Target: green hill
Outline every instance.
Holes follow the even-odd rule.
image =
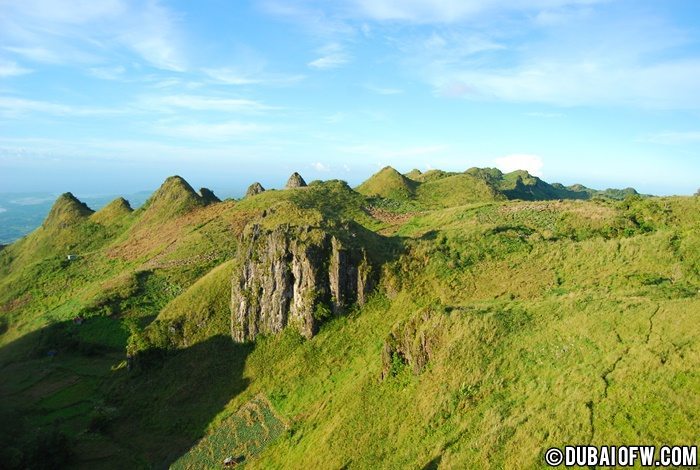
[[[415,194],[416,183],[409,179],[391,167],[387,166],[356,188],[357,192],[366,196],[377,196],[394,199],[404,200],[410,198]]]
[[[438,177],[428,177],[418,188],[416,192],[416,199],[422,206],[432,208],[461,206],[469,203],[484,202],[504,199],[501,194],[485,181],[468,174],[445,174]]]
[[[84,203],[79,201],[72,193],[68,192],[59,196],[50,211],[42,226],[47,229],[62,228],[79,223],[95,212]]]
[[[150,221],[157,221],[172,218],[197,208],[205,206],[209,201],[196,192],[184,179],[179,176],[172,176],[167,178],[157,191],[150,197],[138,211],[142,219]],[[209,191],[204,193],[209,195]]]
[[[114,200],[95,213],[91,217],[96,222],[105,225],[111,225],[118,224],[124,221],[133,211],[129,203],[126,199],[119,197]]]
[[[42,227],[0,251],[0,460],[3,468],[213,468],[228,458],[249,468],[544,468],[545,449],[567,445],[694,444],[700,415],[700,293],[700,197],[642,197],[629,191],[605,193],[580,186],[551,185],[524,172],[505,174],[496,169],[401,174],[387,167],[354,190],[342,181],[313,182],[303,189],[264,191],[237,201],[217,201],[196,192],[180,177],[170,177],[140,210],[119,199],[95,213],[69,194],[61,196]]]

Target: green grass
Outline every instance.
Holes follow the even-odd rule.
[[[217,428],[194,446],[189,452],[175,462],[171,468],[178,469],[220,468],[225,458],[231,457],[243,462],[255,457],[267,446],[282,435],[286,428],[284,423],[276,415],[267,401],[262,397],[255,397],[243,406],[234,414],[218,423]]]
[[[407,178],[384,169],[368,186],[380,186],[362,195],[340,181],[316,182],[305,188],[267,192],[238,201],[202,203],[178,179],[169,181],[145,210],[130,212],[119,203],[106,212],[90,215],[63,200],[55,218],[72,222],[58,230],[51,225],[0,251],[0,411],[18,432],[0,435],[16,468],[31,466],[37,447],[64,459],[57,447],[74,450],[70,466],[90,468],[219,467],[225,458],[244,456],[246,468],[460,468],[543,468],[543,449],[568,444],[695,444],[700,415],[700,340],[696,326],[700,320],[700,198],[642,198],[577,200],[565,191],[585,191],[549,185],[526,174],[473,169],[465,173],[413,172]],[[324,322],[318,334],[308,341],[290,329],[241,346],[229,339],[231,286],[240,238],[254,223],[264,228],[315,226],[300,237],[351,230],[373,256],[382,280],[367,304]],[[385,379],[383,350],[400,342],[411,357],[393,356]],[[412,361],[422,353],[429,359],[421,368]],[[65,253],[77,252],[79,259],[67,262]],[[546,200],[511,201],[504,196]],[[79,326],[72,321],[78,314],[86,320]]]

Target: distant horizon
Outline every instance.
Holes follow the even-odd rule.
[[[122,197],[147,194],[149,195],[158,189],[165,179],[171,176],[180,176],[196,190],[203,187],[211,190],[220,198],[232,198],[237,199],[243,197],[249,185],[259,181],[266,189],[283,189],[289,175],[282,178],[268,178],[256,180],[252,180],[247,184],[231,186],[199,184],[201,177],[191,179],[180,173],[172,173],[162,179],[159,183],[147,188],[124,191],[107,191],[101,192],[67,189],[24,191],[0,191],[0,196],[43,195],[59,195],[68,192],[73,194],[79,199],[88,198]],[[688,194],[673,192],[651,192],[643,189],[646,185],[637,186],[633,184],[610,186],[591,184],[577,180],[572,182],[549,179],[545,176],[535,174],[532,169],[520,168],[516,169],[510,168],[503,169],[494,166],[483,166],[477,168],[497,168],[504,173],[519,170],[526,171],[550,184],[560,183],[567,187],[579,184],[597,190],[633,188],[640,193],[652,196],[692,196],[698,188],[691,190]],[[326,173],[324,177],[311,179],[306,177],[302,171],[295,170],[309,183],[314,180],[341,180],[347,182],[353,189],[382,169],[380,168],[361,179],[356,179],[351,180]],[[423,173],[433,170],[437,170],[460,173],[474,167],[473,165],[463,170],[446,170],[442,168],[431,168],[423,170],[414,167],[407,170],[390,165],[385,165],[393,168],[405,175],[416,168]],[[199,182],[194,185],[193,180]]]
[[[431,0],[342,0],[338,2],[261,0],[182,2],[171,0],[88,2],[81,0],[29,0],[3,3],[0,28],[0,192],[130,193],[157,187],[169,174],[180,174],[193,184],[241,192],[252,180],[275,186],[294,170],[309,180],[337,177],[355,185],[386,164],[405,172],[413,168],[462,171],[466,168],[521,165],[547,181],[601,188],[630,187],[655,195],[693,194],[700,184],[700,127],[697,120],[700,102],[700,3],[687,0],[658,2],[567,0],[486,2]]]

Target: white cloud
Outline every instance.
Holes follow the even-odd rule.
[[[536,155],[514,154],[498,158],[495,161],[497,168],[506,173],[518,170],[525,170],[535,176],[541,177],[544,164],[542,158]]]
[[[347,116],[347,114],[343,112],[337,112],[327,117],[326,116],[325,121],[328,123],[332,124],[336,124],[341,122],[345,120]]]
[[[142,56],[148,62],[156,67],[168,70],[179,71],[185,70],[186,66],[175,15],[156,1],[151,0],[144,5],[140,2],[123,23],[123,28],[118,36],[119,41]]]
[[[321,56],[307,64],[310,67],[318,69],[330,69],[339,67],[349,62],[349,56],[344,51],[343,47],[337,43],[332,43],[325,46],[317,51]]]
[[[302,0],[293,1],[287,0],[260,0],[260,4],[267,13],[287,20],[302,27],[306,31],[317,37],[331,38],[340,35],[349,35],[355,33],[355,28],[342,18],[340,18],[332,12],[328,12],[329,6],[342,5],[324,1],[314,3],[314,1]]]
[[[700,131],[687,131],[683,132],[667,131],[646,136],[640,140],[644,142],[659,144],[673,145],[686,144],[691,144],[700,143]]]
[[[51,102],[32,100],[7,96],[0,96],[0,116],[13,117],[29,113],[39,113],[60,116],[91,116],[117,114],[125,112],[125,109],[91,107],[75,106]]]
[[[274,110],[278,110],[280,108],[269,106],[257,101],[239,98],[230,98],[194,95],[168,95],[162,96],[141,97],[140,106],[152,110],[164,110],[178,108],[199,111],[242,112],[251,112],[256,113]]]
[[[311,165],[313,169],[319,172],[328,172],[332,169],[327,165],[320,162],[316,162]]]
[[[602,61],[551,61],[539,60],[511,69],[494,69],[447,71],[435,72],[431,79],[438,93],[445,95],[444,90],[456,90],[452,96],[475,99],[538,103],[562,106],[597,105],[617,105],[648,108],[663,108],[690,109],[700,107],[700,83],[694,78],[700,75],[700,60],[684,60],[653,65],[621,64],[616,66]]]
[[[403,93],[402,89],[387,87],[381,87],[371,84],[365,84],[364,87],[368,90],[374,93],[382,95],[394,95]]]
[[[0,59],[0,78],[5,77],[17,76],[26,74],[32,72],[32,70],[23,67],[12,61],[7,61]]]
[[[280,74],[268,73],[257,70],[244,72],[233,68],[225,68],[209,68],[202,70],[205,74],[217,83],[239,86],[248,85],[262,85],[285,86],[292,85],[303,80],[306,76],[299,74],[294,75],[290,74]]]
[[[515,36],[506,31],[480,29],[467,33],[449,33],[455,28],[448,28],[427,38],[402,45],[407,70],[433,87],[436,95],[474,100],[548,104],[556,106],[619,106],[658,109],[695,109],[700,107],[700,82],[694,78],[700,75],[700,57],[691,53],[677,53],[694,43],[691,35],[667,23],[663,18],[646,16],[638,11],[622,17],[602,9],[590,10],[585,14],[571,18],[563,17],[554,24],[543,24],[511,18],[516,30],[528,32],[525,36]]]
[[[345,153],[379,159],[384,161],[393,159],[441,154],[449,148],[445,145],[422,145],[395,147],[378,144],[362,144],[340,147],[338,150]]]
[[[113,67],[98,67],[90,68],[89,71],[90,75],[105,80],[118,80],[123,78],[126,71],[125,67],[121,66],[115,66]]]
[[[41,47],[8,47],[3,48],[6,50],[22,57],[28,60],[41,63],[55,64],[63,62],[63,59],[57,55],[54,51]]]
[[[163,69],[179,71],[185,70],[184,43],[179,27],[179,18],[157,0],[106,0],[102,1],[82,0],[24,0],[20,2],[5,1],[0,4],[4,11],[0,18],[0,39],[7,50],[30,61],[44,63],[102,64],[109,60],[123,60],[123,50],[127,49],[152,66]]]
[[[499,0],[485,1],[481,0],[353,0],[357,11],[360,15],[379,21],[402,21],[418,23],[450,23],[472,19],[480,15],[491,12],[517,11],[537,11],[543,9],[554,9],[574,5],[584,5],[598,3],[605,0]]]
[[[562,117],[565,115],[563,113],[557,112],[528,112],[524,114],[531,117],[546,118],[557,118]]]
[[[154,130],[158,133],[178,138],[206,141],[221,141],[233,139],[242,138],[263,132],[269,131],[270,127],[254,123],[235,121],[228,121],[216,123],[173,123],[163,122],[155,126]]]

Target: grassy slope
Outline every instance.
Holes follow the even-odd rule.
[[[416,186],[415,182],[406,177],[388,165],[359,186],[357,188],[357,192],[366,196],[376,196],[386,198],[402,200],[411,198],[414,195]]]
[[[567,443],[694,442],[700,401],[693,391],[700,387],[698,336],[687,327],[698,320],[698,254],[689,248],[697,243],[697,220],[687,225],[675,219],[699,208],[696,199],[671,199],[652,204],[670,207],[670,224],[659,218],[657,228],[648,232],[633,225],[622,211],[585,203],[521,205],[515,204],[441,211],[405,230],[425,235],[422,227],[444,226],[434,242],[417,241],[411,256],[396,274],[402,285],[393,296],[379,295],[363,310],[327,325],[316,339],[305,343],[290,335],[262,340],[247,362],[246,375],[255,378],[240,401],[262,389],[271,395],[274,405],[296,423],[286,437],[266,450],[254,466],[370,467],[379,460],[387,467],[421,466],[435,460],[454,467],[502,466],[527,468],[541,465],[542,450]],[[395,322],[430,309],[444,313],[447,327],[435,356],[424,373],[415,377],[407,368],[384,382],[380,381],[382,344]],[[492,230],[510,226],[514,217],[535,233]],[[475,247],[486,252],[481,260],[469,258]]]
[[[699,319],[700,205],[697,198],[630,199],[625,202],[506,202],[494,197],[475,175],[427,173],[414,189],[422,210],[390,223],[364,209],[372,202],[336,181],[290,191],[269,191],[240,201],[201,205],[178,180],[166,186],[169,198],[186,203],[175,214],[167,207],[147,216],[147,210],[106,217],[85,214],[49,238],[43,229],[0,252],[0,301],[3,325],[0,358],[4,380],[0,394],[10,406],[24,409],[29,426],[52,426],[76,436],[77,465],[132,467],[173,462],[201,437],[211,435],[182,462],[192,462],[203,448],[211,461],[223,460],[232,449],[219,441],[240,408],[264,395],[290,427],[266,448],[254,447],[249,466],[321,467],[422,466],[431,462],[457,467],[493,466],[528,467],[539,465],[542,448],[569,443],[689,443],[698,424],[699,346],[694,326]],[[291,333],[261,339],[253,346],[235,346],[227,339],[231,259],[244,226],[264,211],[274,223],[310,216],[353,219],[370,230],[382,230],[404,245],[403,256],[385,266],[382,288],[365,307],[329,323],[309,342]],[[381,347],[396,324],[428,312],[440,317],[442,331],[427,369],[418,375],[399,363],[390,378],[381,381]],[[141,341],[153,348],[140,367],[127,374],[123,353],[127,344]],[[89,319],[79,327],[68,322],[77,312]],[[69,263],[64,260],[66,250],[77,251],[81,258]],[[52,347],[60,351],[54,359],[44,355]],[[448,190],[464,182],[463,192]]]

